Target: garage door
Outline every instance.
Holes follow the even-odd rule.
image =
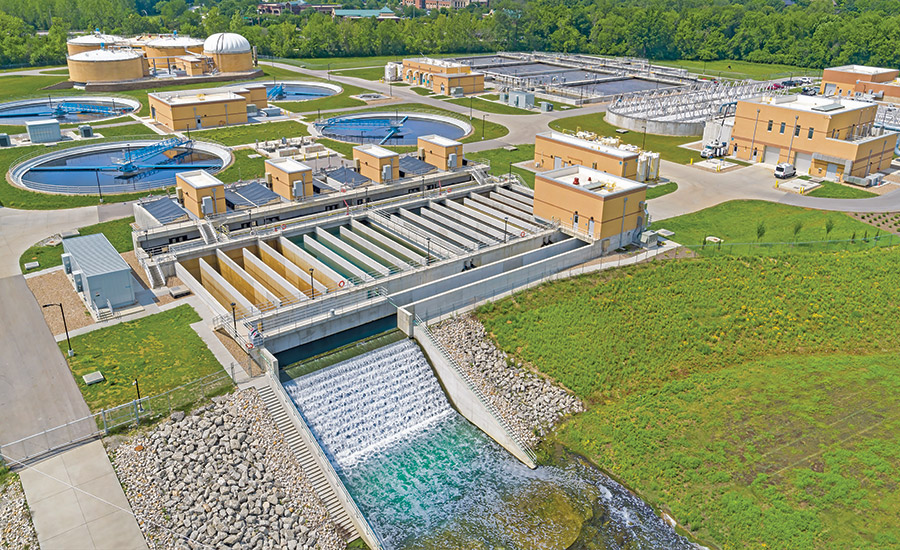
[[[831,180],[837,180],[837,173],[838,165],[836,164],[828,163],[827,166],[826,174],[825,178]]]
[[[811,168],[812,160],[812,153],[801,153],[797,152],[795,156],[795,167],[798,173],[808,174]]]
[[[780,148],[777,148],[766,146],[764,156],[763,163],[775,165],[778,164],[780,156]]]

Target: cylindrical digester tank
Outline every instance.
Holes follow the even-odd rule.
[[[216,33],[207,38],[203,45],[203,54],[212,58],[220,73],[253,71],[253,62],[252,49],[248,40],[239,34],[231,33]]]
[[[99,49],[79,53],[74,55],[68,56],[67,61],[69,72],[69,80],[78,83],[123,81],[140,79],[144,77],[144,58],[138,51],[128,49],[114,50]]]
[[[161,69],[173,64],[174,58],[188,54],[200,54],[203,46],[203,41],[186,36],[164,36],[149,40],[143,43],[142,47],[150,65]]]
[[[94,34],[84,35],[72,38],[67,41],[67,52],[70,56],[87,51],[91,51],[119,45],[124,42],[124,38],[114,35],[110,35],[95,33]]]

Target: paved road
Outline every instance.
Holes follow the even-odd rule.
[[[653,220],[660,220],[697,211],[731,200],[752,199],[823,210],[849,212],[883,212],[900,211],[900,189],[881,196],[865,199],[834,199],[810,197],[775,189],[771,168],[760,165],[744,167],[728,172],[716,173],[692,166],[661,161],[660,174],[665,178],[678,183],[678,191],[647,203]]]

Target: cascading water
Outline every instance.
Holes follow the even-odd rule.
[[[390,549],[470,549],[645,548],[687,549],[695,546],[669,528],[649,507],[617,483],[576,457],[566,457],[562,466],[530,470],[458,414],[450,406],[419,347],[407,339],[285,383],[285,388],[317,437],[369,521]]]

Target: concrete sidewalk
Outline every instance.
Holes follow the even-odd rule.
[[[39,541],[42,550],[148,550],[145,540],[101,442],[94,441],[43,461],[19,472]]]

